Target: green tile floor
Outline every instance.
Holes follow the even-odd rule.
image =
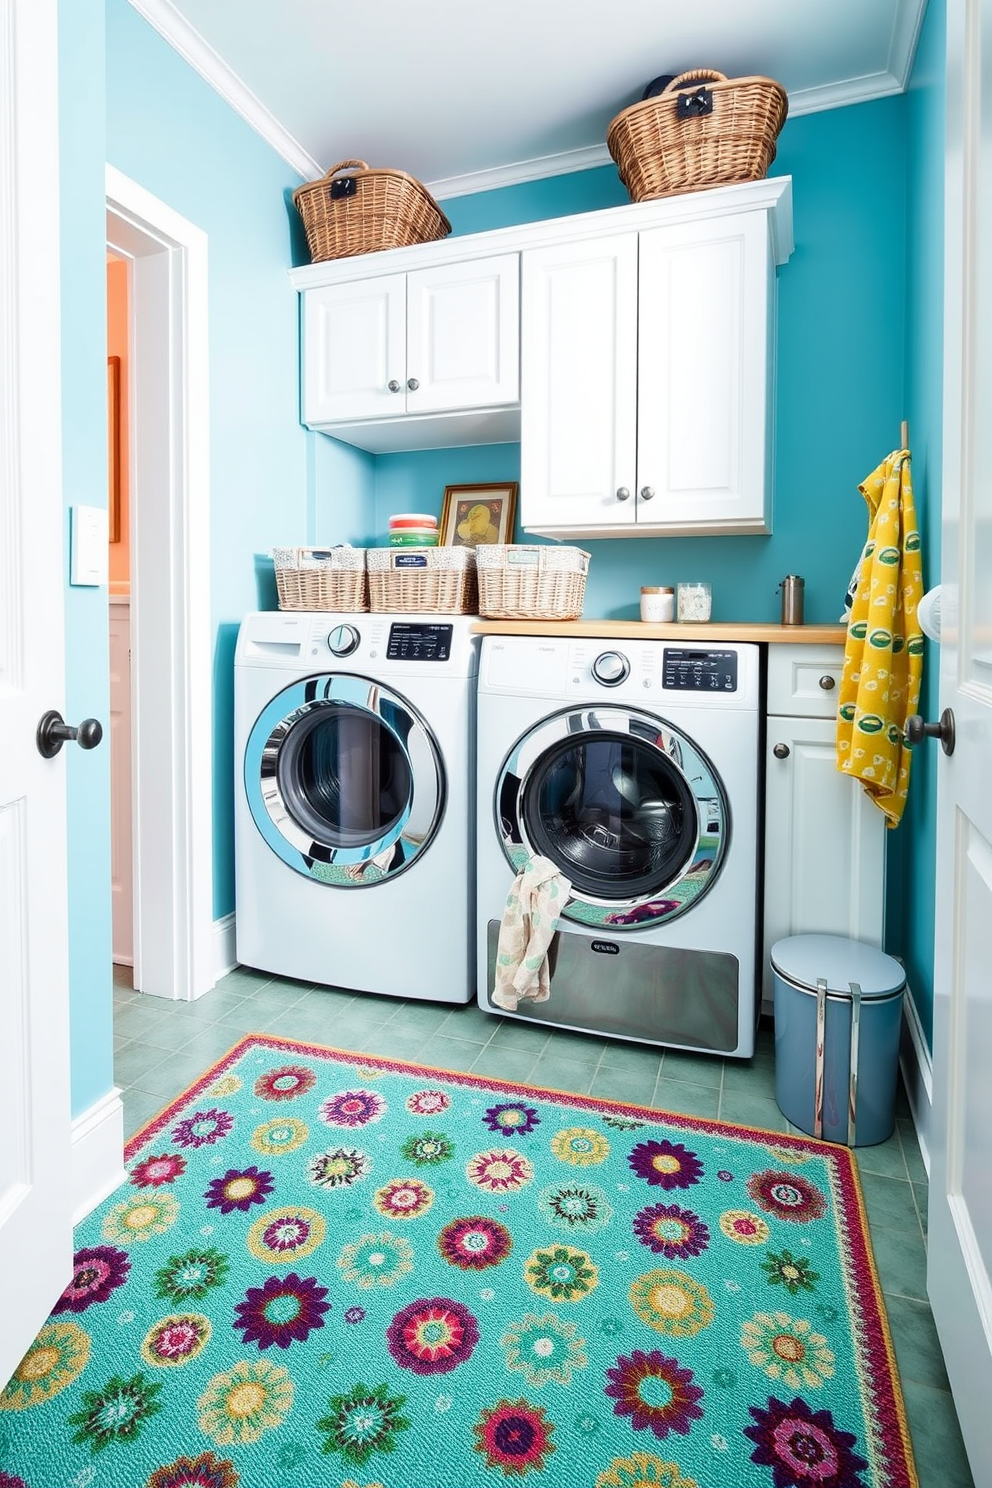
[[[760,1028],[757,1054],[751,1061],[724,1060],[561,1032],[485,1014],[475,1006],[452,1007],[318,988],[241,968],[224,977],[215,989],[193,1004],[167,1002],[132,991],[129,968],[115,968],[115,1080],[122,1089],[126,1134],[130,1135],[220,1057],[246,1032],[263,1032],[562,1089],[777,1130],[791,1129],[773,1099],[773,1038],[770,1028]],[[900,1095],[896,1132],[887,1143],[857,1150],[871,1235],[897,1357],[922,1488],[973,1488],[925,1289],[927,1180],[905,1098]]]

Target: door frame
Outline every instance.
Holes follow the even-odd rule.
[[[207,234],[110,165],[106,167],[107,245],[130,264],[130,445],[132,629],[132,782],[134,870],[134,985],[141,991],[174,1000],[194,1000],[215,983],[213,948],[212,703],[211,687],[208,252]]]

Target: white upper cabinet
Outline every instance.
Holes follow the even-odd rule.
[[[755,211],[527,251],[522,256],[522,354],[521,519],[525,529],[559,537],[634,536],[671,533],[763,533],[771,531],[770,450],[774,268],[766,211]]]
[[[770,531],[775,271],[792,253],[791,180],[785,176],[305,266],[290,272],[302,300],[302,416],[305,424],[373,452],[521,441],[520,508],[524,528],[558,537]]]
[[[519,255],[506,255],[321,286],[305,293],[303,312],[303,422],[367,449],[398,449],[477,440],[476,423],[466,423],[463,439],[454,421],[422,427],[424,417],[517,405],[519,397]]]

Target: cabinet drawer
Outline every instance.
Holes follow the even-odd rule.
[[[792,643],[768,646],[767,713],[773,715],[832,717],[836,714],[844,652],[842,646],[826,645],[796,645]]]

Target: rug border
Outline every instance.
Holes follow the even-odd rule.
[[[919,1488],[896,1356],[871,1243],[868,1216],[855,1155],[849,1147],[812,1138],[621,1101],[436,1066],[260,1032],[245,1033],[199,1077],[133,1133],[124,1144],[125,1163],[169,1124],[176,1112],[221,1077],[226,1070],[252,1048],[260,1047],[321,1057],[331,1056],[349,1064],[440,1077],[451,1083],[485,1087],[500,1093],[532,1092],[542,1096],[560,1097],[576,1107],[666,1123],[690,1132],[721,1133],[744,1140],[767,1137],[769,1146],[815,1152],[825,1160],[835,1194],[835,1213],[839,1222],[853,1212],[858,1218],[856,1234],[845,1227],[838,1250],[847,1274],[847,1296],[863,1305],[862,1292],[870,1293],[870,1311],[862,1305],[852,1311],[867,1338],[865,1346],[873,1367],[875,1391],[868,1391],[861,1380],[861,1398],[875,1413],[875,1460],[888,1474],[884,1488]],[[893,1460],[878,1429],[887,1422],[894,1428],[902,1448],[901,1461]],[[863,1284],[851,1285],[859,1268]],[[879,1381],[888,1386],[879,1398]]]

